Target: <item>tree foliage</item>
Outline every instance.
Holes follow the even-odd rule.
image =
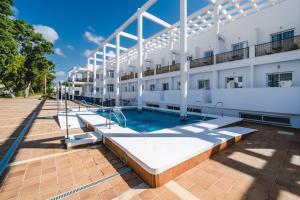
[[[30,90],[36,93],[44,92],[45,79],[48,86],[50,86],[55,77],[54,74],[54,63],[48,60],[47,56],[53,53],[52,48],[53,48],[53,44],[45,40],[42,35],[35,32],[32,26],[26,23],[25,21],[13,18],[12,5],[13,4],[12,0],[2,0],[0,3],[0,82],[4,85],[6,89],[14,94],[19,94],[23,90],[26,97]]]

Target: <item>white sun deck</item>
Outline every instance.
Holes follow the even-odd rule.
[[[82,112],[77,114],[84,122],[92,125],[93,127],[126,153],[149,173],[154,174],[159,174],[203,152],[238,136],[241,136],[255,131],[256,130],[240,127],[233,127],[218,129],[218,128],[241,121],[243,119],[231,117],[222,117],[215,119],[171,128],[163,129],[154,132],[146,133],[139,133],[131,129],[121,127],[114,123],[111,127],[105,126],[106,119],[92,112]]]

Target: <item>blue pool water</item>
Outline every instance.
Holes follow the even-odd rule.
[[[160,111],[156,111],[144,109],[143,110],[142,112],[138,112],[137,109],[122,109],[122,111],[126,117],[127,121],[127,127],[134,130],[138,132],[150,132],[155,131],[166,128],[171,128],[180,125],[184,125],[201,121],[214,119],[214,118],[198,116],[196,115],[190,115],[188,116],[188,120],[185,122],[181,122],[179,118],[179,114],[173,113],[169,113]],[[104,111],[103,110],[99,110],[96,114],[106,117],[108,117],[108,110]],[[113,121],[117,122],[115,118],[113,116],[112,119]],[[123,127],[124,125],[124,121],[121,121],[122,125]]]

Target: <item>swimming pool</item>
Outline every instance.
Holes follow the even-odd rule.
[[[188,115],[188,120],[184,122],[181,122],[179,118],[179,114],[153,110],[145,109],[144,108],[142,112],[140,112],[139,113],[137,109],[122,109],[122,111],[126,118],[127,127],[134,130],[138,132],[150,132],[155,131],[166,128],[171,128],[177,126],[189,124],[201,121],[204,121],[214,119],[214,118],[195,115]],[[99,110],[95,113],[104,117],[108,117],[109,110]],[[112,117],[113,122],[117,122],[116,118]],[[124,125],[124,121],[121,121],[122,125]]]

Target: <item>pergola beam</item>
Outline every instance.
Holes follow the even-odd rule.
[[[143,17],[144,17],[150,20],[163,26],[166,28],[171,28],[172,25],[157,17],[145,11],[144,13],[143,11],[143,15],[142,13]]]
[[[158,1],[156,0],[149,0],[137,11],[123,24],[107,39],[89,56],[91,56],[97,51],[102,48],[114,39],[116,36],[118,34],[127,28],[139,15],[139,14],[144,12],[148,9],[155,3]],[[121,46],[120,49],[121,50],[122,50]]]
[[[136,40],[137,42],[138,38],[138,37],[129,33],[125,32],[121,31],[123,32],[120,32],[120,35],[127,38],[134,40]]]
[[[109,43],[108,44],[107,42],[106,47],[108,47],[116,49],[116,45]],[[120,47],[119,46],[120,50],[125,51],[129,49],[124,47]],[[106,54],[107,56],[109,55],[107,54]]]

